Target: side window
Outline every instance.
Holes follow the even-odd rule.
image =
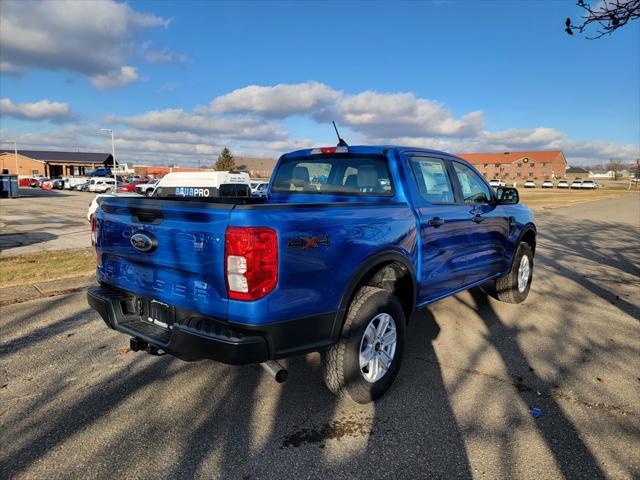
[[[467,166],[457,162],[453,162],[454,169],[461,186],[463,198],[465,203],[489,203],[491,200],[490,188],[476,172]]]
[[[410,160],[411,165],[414,172],[419,191],[425,200],[432,203],[454,203],[454,195],[444,162],[440,159],[423,157],[412,157]]]

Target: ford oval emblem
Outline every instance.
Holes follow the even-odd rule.
[[[130,237],[130,242],[133,247],[138,250],[142,252],[147,253],[153,251],[157,246],[157,240],[151,234],[147,233],[136,233]]]

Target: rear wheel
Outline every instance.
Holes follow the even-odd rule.
[[[351,303],[339,342],[322,354],[322,358],[325,382],[330,390],[337,395],[347,397],[355,402],[363,404],[368,403],[382,396],[391,386],[399,370],[404,350],[405,324],[405,316],[399,300],[389,291],[374,287],[365,286],[360,289]]]
[[[501,301],[509,303],[520,303],[527,298],[531,285],[533,270],[533,254],[530,246],[525,242],[520,242],[509,273],[504,276],[497,279],[495,283],[497,297]]]

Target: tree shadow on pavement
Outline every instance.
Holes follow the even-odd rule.
[[[606,478],[599,464],[581,438],[576,428],[552,395],[538,397],[535,391],[520,382],[514,385],[522,400],[526,405],[539,404],[543,405],[544,415],[535,422],[538,431],[555,459],[557,465],[565,478],[589,478],[593,479]],[[528,383],[539,385],[546,383],[530,365],[528,360],[518,343],[519,328],[506,325],[495,310],[487,294],[478,287],[469,291],[475,304],[474,309],[487,328],[486,340],[496,350],[511,379],[516,379],[522,376],[522,372],[528,372]]]

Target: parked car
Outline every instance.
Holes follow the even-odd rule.
[[[53,180],[53,188],[62,190],[64,187],[64,180],[61,178],[57,178]]]
[[[560,189],[568,189],[570,186],[568,181],[566,180],[559,180],[557,184],[557,188]]]
[[[93,177],[106,177],[113,176],[111,168],[107,167],[99,167],[94,170],[87,173],[86,176]]]
[[[570,186],[571,189],[581,189],[582,187],[582,181],[578,180],[573,180]]]
[[[89,180],[85,180],[84,182],[78,183],[69,188],[72,190],[83,191],[87,191],[89,183]]]
[[[506,187],[506,182],[505,182],[501,179],[491,179],[490,182],[489,182],[491,186],[495,188],[502,187]]]
[[[29,184],[30,188],[40,188],[44,182],[49,181],[50,179],[46,177],[40,176],[35,177],[35,175],[31,180]]]
[[[592,180],[584,180],[586,181],[582,181],[581,189],[595,189],[597,188],[597,184]]]
[[[524,188],[536,188],[536,184],[535,181],[531,180],[526,180],[524,183]]]
[[[134,197],[138,196],[134,193],[130,192],[112,193],[102,193],[95,196],[90,203],[87,214],[87,221],[92,222],[93,218],[103,199],[107,197],[117,197],[124,196]]]
[[[537,232],[530,209],[520,203],[516,188],[493,188],[468,162],[442,152],[414,148],[342,146],[301,150],[283,155],[277,163],[267,197],[207,198],[201,186],[162,186],[168,174],[156,189],[168,188],[152,198],[105,197],[95,215],[91,230],[96,252],[98,286],[88,289],[88,303],[101,315],[109,327],[131,336],[130,349],[155,354],[168,353],[185,360],[212,359],[231,364],[259,363],[279,381],[284,381],[287,372],[276,360],[319,350],[328,389],[362,404],[377,399],[390,388],[399,370],[405,347],[406,323],[413,310],[482,283],[494,280],[498,299],[515,304],[526,299],[531,283]],[[310,180],[320,164],[327,181],[316,185]]]
[[[140,183],[135,186],[135,192],[139,194],[147,196],[151,196],[154,192],[155,188],[159,182],[159,179],[152,179],[145,183]]]
[[[135,189],[137,185],[146,183],[150,180],[147,178],[139,178],[135,180],[130,180],[126,182],[123,183],[123,190],[128,191],[135,191]]]
[[[553,181],[551,180],[544,180],[541,186],[543,189],[546,188],[553,188],[554,186]]]
[[[106,179],[99,180],[94,184],[89,186],[89,191],[97,193],[107,193],[119,191],[125,191],[123,182],[116,182],[112,179],[108,178],[104,178]]]

